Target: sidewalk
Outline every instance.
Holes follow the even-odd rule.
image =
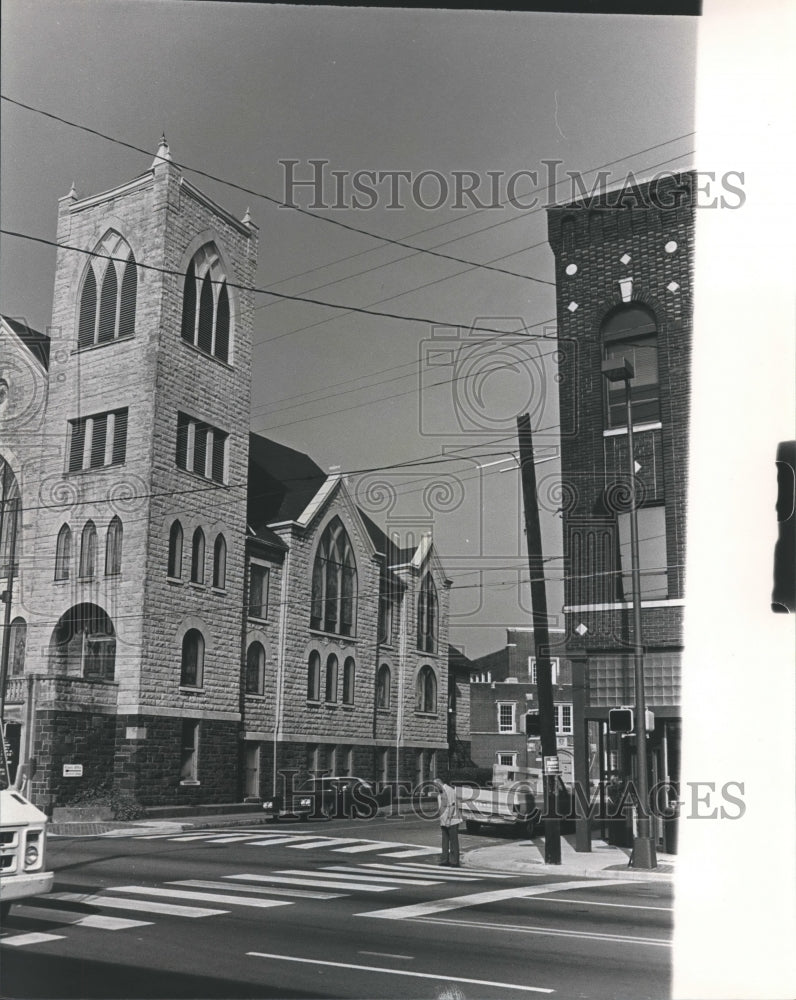
[[[561,834],[561,865],[545,864],[543,838],[516,840],[477,848],[466,852],[465,865],[505,872],[566,874],[592,878],[618,878],[632,880],[673,880],[676,860],[675,856],[659,854],[657,869],[650,871],[635,870],[629,867],[630,849],[613,846],[600,839],[592,839],[592,852],[575,852],[575,834]]]

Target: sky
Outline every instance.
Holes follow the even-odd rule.
[[[3,4],[3,95],[147,150],[142,154],[9,103],[2,105],[2,215],[4,228],[53,240],[58,199],[74,184],[80,197],[116,186],[149,168],[162,130],[187,177],[240,218],[248,208],[261,233],[257,287],[418,318],[399,320],[256,295],[251,429],[310,454],[324,468],[379,470],[348,479],[361,507],[405,543],[431,529],[452,589],[452,641],[474,656],[503,646],[506,627],[528,624],[531,611],[516,454],[516,414],[530,412],[539,467],[549,612],[557,625],[563,603],[560,520],[556,514],[557,403],[551,345],[537,337],[555,333],[553,256],[546,241],[545,204],[572,196],[565,171],[577,171],[591,185],[594,169],[611,162],[610,184],[693,163],[696,19],[274,6],[178,2],[10,1]],[[2,244],[0,287],[3,311],[45,331],[51,316],[54,249],[7,237]],[[420,253],[282,207],[288,178],[309,180],[322,168],[325,203],[335,205],[334,171],[347,172],[341,207],[318,208],[317,215],[459,258],[471,265]],[[377,184],[373,207],[353,208],[353,175],[362,171],[411,171],[393,199],[390,179]],[[456,195],[456,172],[475,174],[477,203]],[[275,199],[276,203],[196,174],[189,166]],[[308,208],[315,195],[307,186],[294,188],[292,202]],[[444,457],[418,471],[396,470],[395,463]],[[512,194],[526,208],[488,207]],[[473,325],[507,332],[474,337]],[[514,274],[472,266],[489,262]]]

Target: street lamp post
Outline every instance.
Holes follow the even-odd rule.
[[[637,758],[639,810],[636,835],[634,839],[631,865],[635,868],[649,870],[657,867],[655,846],[651,833],[647,762],[647,749],[646,704],[644,684],[644,655],[641,626],[641,591],[640,580],[638,526],[635,481],[635,461],[630,382],[635,373],[633,364],[624,357],[607,359],[602,365],[602,374],[611,383],[624,382],[628,446],[628,456],[631,497],[630,524],[633,625],[635,700],[635,723]]]

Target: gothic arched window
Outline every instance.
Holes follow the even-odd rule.
[[[262,694],[264,689],[265,650],[261,642],[255,641],[249,647],[247,655],[245,682],[245,693]]]
[[[183,530],[179,520],[175,520],[172,524],[169,536],[168,565],[167,572],[169,577],[177,579],[181,578],[182,570]]]
[[[192,545],[191,574],[191,582],[202,584],[204,583],[205,562],[205,537],[202,529],[198,527],[193,534]]]
[[[87,267],[81,293],[78,326],[78,350],[134,335],[137,291],[137,269],[133,252],[124,238],[114,230],[109,230],[97,246]]]
[[[226,585],[226,566],[227,548],[225,539],[222,533],[217,535],[214,546],[213,581],[213,587],[219,589],[224,589]]]
[[[324,530],[316,555],[313,569],[311,611],[311,628],[348,636],[354,634],[356,622],[357,588],[357,573],[353,550],[348,535],[339,518],[334,518]]]
[[[56,552],[54,580],[59,581],[69,579],[71,568],[72,540],[72,533],[70,527],[64,524],[59,531],[56,544]]]
[[[347,657],[344,662],[343,675],[343,703],[347,705],[353,705],[355,698],[355,675],[356,667],[354,657]]]
[[[382,709],[389,709],[391,705],[391,672],[388,664],[382,664],[379,669],[377,677],[377,708]]]
[[[24,673],[24,668],[26,648],[27,630],[27,625],[24,619],[20,617],[15,617],[10,624],[10,672],[11,676],[18,676]]]
[[[423,713],[437,713],[437,685],[436,676],[430,665],[423,665],[418,674],[416,684],[416,711]]]
[[[181,331],[182,338],[204,352],[225,362],[229,360],[231,313],[225,270],[217,249],[213,243],[208,243],[197,251],[188,266],[185,278]]]
[[[427,573],[422,581],[418,602],[417,633],[417,648],[422,651],[430,653],[435,653],[437,649],[438,609],[437,592],[430,573]]]
[[[203,668],[205,644],[202,634],[196,629],[190,629],[185,634],[182,645],[181,672],[180,685],[194,687],[201,687],[203,682]]]
[[[307,701],[320,701],[320,682],[321,660],[318,651],[311,651],[308,662],[307,687]]]
[[[121,573],[123,530],[122,522],[118,516],[114,516],[109,525],[106,538],[105,575],[117,575]]]
[[[82,532],[79,566],[79,578],[90,578],[94,577],[96,570],[96,560],[97,538],[96,528],[93,521],[89,520],[85,525]]]

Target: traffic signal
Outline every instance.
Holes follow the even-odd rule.
[[[617,708],[609,709],[608,718],[608,727],[610,732],[621,733],[631,733],[634,729],[634,713],[632,708],[623,707]]]
[[[525,725],[526,737],[540,737],[541,735],[540,717],[539,712],[527,712],[525,716]]]

